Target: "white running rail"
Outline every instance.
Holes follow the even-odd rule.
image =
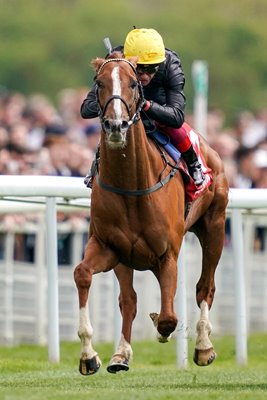
[[[90,190],[84,186],[82,178],[47,176],[1,176],[0,177],[0,199],[5,200],[0,203],[1,212],[8,212],[12,206],[10,200],[16,201],[16,207],[27,210],[27,202],[41,204],[35,207],[46,207],[47,242],[50,250],[47,261],[48,277],[48,297],[51,301],[48,306],[49,328],[49,361],[58,363],[60,356],[59,352],[58,315],[58,307],[54,305],[58,303],[57,254],[56,237],[57,233],[56,212],[59,205],[66,205],[90,207]],[[267,189],[230,189],[229,196],[228,210],[231,214],[231,223],[233,238],[233,246],[235,270],[236,315],[236,357],[238,364],[244,365],[247,361],[246,296],[245,292],[244,265],[244,257],[242,215],[244,210],[256,210],[260,209],[266,212],[267,208]],[[178,292],[177,304],[181,306],[179,311],[181,321],[187,321],[186,310],[184,299],[186,295],[184,269],[180,267],[179,280],[178,285],[182,285]],[[177,346],[178,367],[186,368],[187,352],[187,341],[181,339],[186,337],[185,329],[186,323],[179,331],[180,340]],[[114,329],[117,333],[119,327]]]

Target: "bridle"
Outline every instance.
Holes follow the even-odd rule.
[[[128,60],[123,58],[111,58],[104,61],[99,68],[97,72],[96,78],[102,70],[107,63],[114,62],[126,62],[131,67],[135,74],[136,78],[137,90],[138,88],[137,96],[135,96],[131,105],[129,105],[124,98],[118,95],[112,95],[101,108],[99,97],[99,88],[96,83],[95,90],[98,108],[98,113],[102,126],[105,121],[105,114],[108,106],[113,100],[118,99],[123,103],[126,108],[129,118],[128,124],[128,128],[135,123],[140,119],[140,114],[144,101],[144,96],[142,86],[140,82],[137,78],[137,73],[136,69],[132,63]],[[136,112],[131,116],[131,110],[133,106],[137,101]]]
[[[97,84],[95,90],[98,107],[99,118],[101,122],[103,129],[105,122],[105,114],[108,106],[113,100],[118,99],[125,105],[129,117],[129,121],[127,121],[127,129],[132,125],[136,123],[140,118],[140,113],[142,109],[144,102],[144,96],[142,86],[140,82],[137,77],[137,73],[136,69],[132,63],[128,60],[123,58],[111,58],[104,61],[99,68],[97,72],[96,78],[108,62],[125,62],[130,65],[135,74],[138,92],[138,96],[134,98],[133,103],[130,105],[126,102],[124,98],[118,95],[112,95],[101,108],[99,97],[99,88]],[[168,175],[164,179],[160,179],[157,183],[150,187],[145,189],[137,190],[129,190],[116,187],[107,184],[101,180],[97,170],[96,177],[96,181],[99,186],[103,189],[110,192],[122,195],[135,196],[142,196],[150,194],[160,189],[164,186],[174,177],[177,172],[179,168],[180,160],[174,165],[170,164],[167,159],[164,152],[160,151],[165,163],[165,169],[161,172],[160,177],[162,176],[164,170],[166,169],[167,165],[170,165],[172,168]],[[131,116],[131,110],[133,105],[137,100],[137,104],[135,113]]]

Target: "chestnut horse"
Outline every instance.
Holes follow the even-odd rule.
[[[122,328],[120,342],[107,367],[108,371],[112,373],[122,370],[128,370],[132,354],[131,341],[132,324],[136,314],[136,293],[133,287],[133,278],[134,270],[151,270],[159,282],[161,293],[161,308],[159,314],[155,313],[150,314],[156,328],[159,341],[166,342],[177,325],[177,317],[174,308],[174,299],[177,283],[177,260],[183,237],[188,230],[193,231],[199,239],[203,251],[202,272],[196,287],[196,300],[200,310],[200,319],[197,324],[197,336],[194,357],[195,363],[202,366],[208,365],[215,359],[215,352],[209,337],[211,332],[211,324],[209,320],[209,310],[212,306],[215,290],[214,274],[224,245],[225,211],[228,199],[228,187],[222,163],[216,152],[211,149],[202,137],[200,145],[201,151],[213,176],[212,184],[192,204],[186,214],[185,190],[182,175],[171,160],[166,164],[154,142],[147,137],[140,115],[143,99],[141,87],[136,74],[136,59],[120,58],[116,52],[107,59],[97,58],[91,62],[96,71],[96,92],[102,126],[99,173],[94,181],[91,196],[91,219],[89,237],[82,262],[75,268],[74,276],[79,296],[80,319],[78,334],[81,340],[80,372],[84,375],[95,374],[101,365],[101,360],[92,345],[93,329],[89,318],[88,297],[93,274],[114,270],[120,286],[119,304],[122,317]]]

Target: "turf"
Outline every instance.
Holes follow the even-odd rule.
[[[94,346],[102,358],[103,366],[97,374],[87,377],[81,376],[78,371],[79,343],[61,343],[61,360],[59,364],[50,364],[47,360],[47,348],[30,345],[23,345],[11,348],[0,348],[0,400],[22,399],[29,400],[56,400],[60,399],[69,400],[90,399],[95,400],[102,399],[152,400],[193,399],[252,399],[267,399],[267,356],[266,352],[267,334],[259,334],[250,336],[248,344],[248,363],[246,367],[236,366],[234,337],[212,338],[218,357],[210,367],[196,367],[192,361],[193,347],[193,341],[189,342],[189,354],[190,358],[187,370],[179,370],[176,366],[176,350],[174,341],[166,344],[160,344],[156,342],[133,342],[134,358],[128,372],[121,372],[117,374],[109,374],[105,368],[113,351],[113,344],[101,344]]]

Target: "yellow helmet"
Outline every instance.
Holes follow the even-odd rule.
[[[140,28],[142,29],[135,29],[129,32],[126,38],[124,45],[124,54],[126,58],[136,56],[138,56],[137,64],[159,64],[165,60],[165,47],[161,36],[156,30],[152,29]]]

